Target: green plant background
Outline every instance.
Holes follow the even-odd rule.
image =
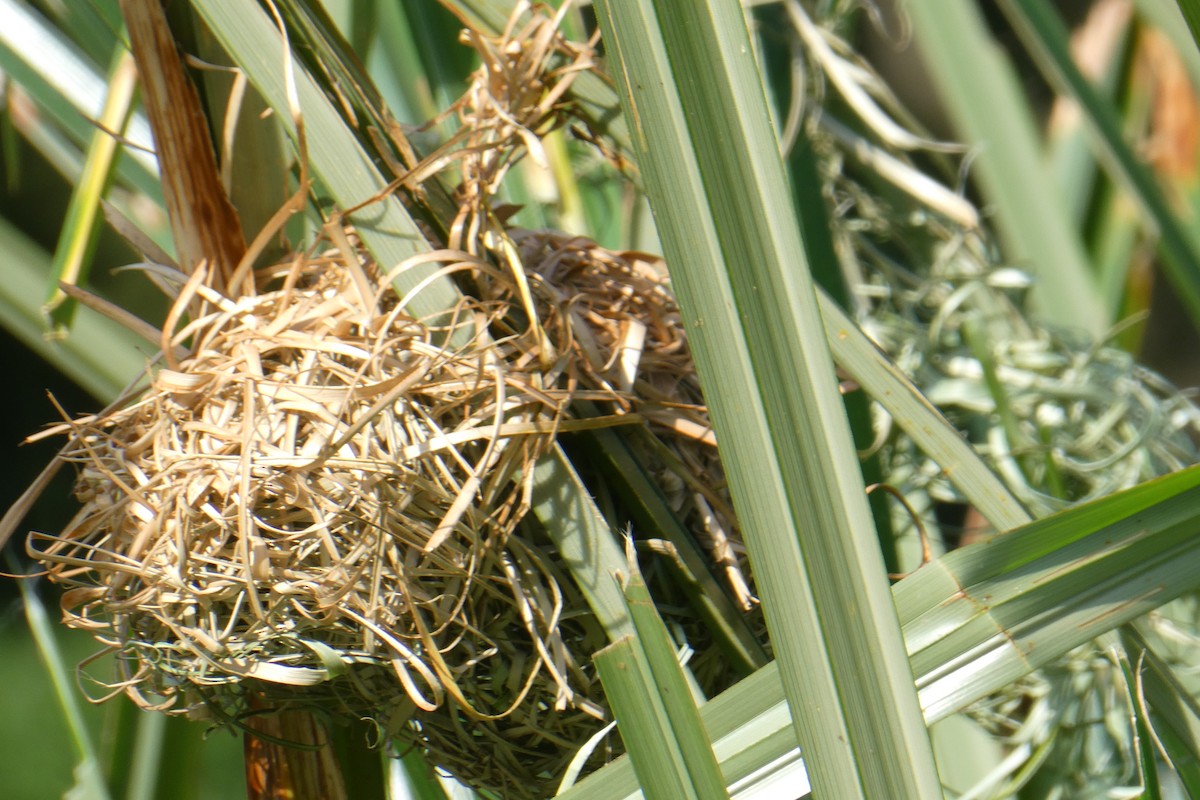
[[[1041,277],[1034,308],[1097,334],[1148,304],[1148,293],[1127,265],[1157,248],[1165,285],[1192,338],[1200,273],[1196,266],[1195,181],[1183,175],[1164,192],[1121,138],[1121,130],[1144,122],[1148,98],[1141,97],[1128,60],[1114,59],[1113,75],[1090,97],[1061,63],[1063,32],[1045,12],[1050,3],[1011,1],[986,5],[1016,60],[994,50],[978,5],[913,0],[907,5],[913,30],[947,110],[948,135],[968,141],[990,138],[1005,143],[979,156],[971,171],[982,204],[990,210],[1008,263],[1035,266]],[[12,444],[55,414],[42,393],[49,386],[71,411],[81,411],[116,388],[111,372],[136,371],[143,356],[118,334],[90,334],[82,311],[78,328],[66,344],[48,344],[40,337],[38,313],[70,188],[76,181],[91,130],[44,114],[31,127],[15,125],[13,104],[2,128],[4,186],[0,248],[8,256],[0,271],[9,287],[38,286],[37,296],[0,297],[7,327],[28,345],[85,384],[83,390],[31,359],[14,340],[3,347],[12,380],[8,392],[8,439]],[[369,69],[396,115],[405,122],[427,120],[456,97],[473,62],[468,51],[455,43],[460,22],[434,3],[330,2],[325,4]],[[5,797],[52,798],[75,784],[86,797],[87,782],[72,775],[80,758],[10,582],[5,582],[0,627],[0,748]],[[123,786],[130,797],[230,797],[241,784],[240,745],[229,735],[215,732],[201,745],[199,727],[173,723],[162,733],[122,720],[121,701],[102,708],[85,706],[82,714],[102,762],[136,764]],[[521,174],[510,186],[513,202],[528,204],[515,221],[531,227],[553,225],[588,231],[605,245],[659,249],[643,205],[629,204],[627,190],[584,147],[562,144],[567,171],[547,205],[534,204],[543,175]],[[17,6],[46,14],[46,27],[63,29],[99,74],[104,75],[119,28],[115,3],[101,0],[68,8],[12,0],[0,17]],[[87,280],[97,291],[152,320],[161,318],[163,305],[137,276],[109,274],[134,258],[112,234],[102,233]],[[1054,89],[1079,96],[1088,110],[1069,144],[1046,141],[1019,78],[1034,71],[1041,62]],[[1182,37],[1175,4],[1142,0],[1136,4],[1139,24],[1164,28],[1197,80],[1195,44]],[[5,501],[16,497],[49,454],[45,446],[15,450],[6,460]],[[3,42],[0,66],[44,108],[53,108],[55,91],[23,78],[30,65]],[[663,4],[643,3],[636,12],[618,9],[609,25],[637,28],[655,20],[668,27]],[[61,523],[66,487],[58,486],[26,526],[52,529]],[[68,668],[91,650],[88,636],[57,631]],[[128,157],[118,162],[118,186],[145,187],[146,177]],[[1149,351],[1144,357],[1195,376],[1195,365],[1170,353]],[[461,2],[459,8],[503,20],[505,3]],[[1150,342],[1177,319],[1154,315],[1147,327],[1132,330]],[[869,27],[860,13],[838,30],[853,41]],[[812,3],[834,27],[841,3]],[[914,596],[933,579],[901,584],[896,597]],[[140,729],[150,744],[141,752],[125,736]],[[154,236],[165,241],[164,220],[149,214]],[[566,28],[577,35],[584,26],[581,17],[570,16]],[[1111,522],[1126,513],[1116,506],[1104,506]],[[1092,139],[1099,157],[1078,158]],[[1170,525],[1195,527],[1192,517],[1178,516]],[[1002,527],[1016,527],[1029,519],[1018,514]],[[53,615],[54,591],[41,587]],[[1170,489],[1181,497],[1188,489],[1181,480]],[[763,2],[762,20],[779,9]],[[1125,335],[1122,343],[1136,347],[1140,337]],[[1196,752],[1187,742],[1172,753]],[[196,6],[218,14],[216,2]],[[1175,764],[1188,777],[1185,758]]]

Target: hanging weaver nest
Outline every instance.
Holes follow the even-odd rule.
[[[637,410],[659,437],[639,452],[654,469],[660,486],[707,550],[739,607],[747,611],[756,605],[746,574],[747,566],[715,442],[676,302],[661,258],[643,253],[608,251],[587,238],[554,231],[528,231],[506,226],[491,204],[510,168],[526,155],[543,168],[549,164],[540,138],[572,119],[584,123],[575,135],[597,145],[618,165],[626,164],[590,132],[590,119],[566,94],[577,76],[596,67],[598,32],[586,43],[567,40],[558,29],[569,3],[555,11],[545,6],[518,4],[503,33],[493,37],[469,28],[463,36],[483,60],[464,96],[448,112],[457,113],[460,131],[405,180],[416,180],[458,164],[459,215],[450,229],[449,245],[508,267],[515,279],[492,285],[481,279],[479,294],[525,310],[533,326],[544,332],[542,351],[569,355],[562,375],[616,403],[617,414]]]
[[[558,28],[568,4],[554,12],[543,6],[518,5],[504,31],[496,37],[468,29],[463,39],[477,50],[482,62],[463,97],[446,113],[458,115],[459,131],[402,180],[409,186],[435,174],[455,175],[459,212],[450,227],[444,261],[477,259],[477,268],[469,272],[471,292],[491,303],[514,309],[513,327],[498,329],[497,335],[520,334],[537,343],[534,350],[561,389],[575,400],[570,412],[584,416],[605,412],[647,422],[656,436],[640,436],[640,428],[625,440],[638,447],[638,455],[707,551],[743,610],[754,606],[723,473],[679,314],[660,259],[643,254],[610,252],[586,238],[550,231],[528,231],[510,227],[492,204],[512,166],[527,155],[544,169],[549,163],[541,138],[573,118],[590,126],[566,93],[577,76],[594,67],[596,38],[582,44],[565,39]],[[696,675],[705,691],[715,692],[731,684],[731,672],[694,614],[683,614],[688,643],[703,653],[693,664],[711,662]]]
[[[572,129],[576,136],[594,144],[621,169],[625,162],[599,141],[588,116],[567,94],[573,80],[596,65],[596,36],[585,43],[567,41],[558,28],[569,4],[558,9],[518,4],[504,32],[494,37],[469,29],[463,38],[477,50],[482,62],[462,99],[451,108],[460,123],[459,132],[411,174],[418,178],[454,167],[459,212],[448,234],[449,247],[503,268],[506,278],[494,282],[483,268],[472,274],[474,294],[523,311],[541,356],[560,359],[559,386],[577,398],[572,411],[585,417],[608,410],[615,415],[638,414],[648,425],[626,429],[625,442],[709,559],[710,565],[696,564],[696,569],[714,572],[724,588],[709,580],[706,592],[730,595],[720,606],[735,615],[756,609],[746,557],[679,312],[661,258],[640,253],[608,251],[589,239],[553,231],[528,231],[506,225],[507,215],[492,204],[512,166],[526,156],[545,169],[550,160],[541,138],[573,119],[583,124]],[[695,676],[707,694],[727,688],[739,674],[713,645],[712,629],[685,595],[696,588],[695,573],[683,568],[676,546],[637,525],[633,533],[652,549],[660,548],[678,575],[662,581],[647,573],[654,595],[677,610],[664,612],[699,656],[690,662]],[[756,617],[749,635],[765,643],[765,628]],[[611,522],[620,527],[631,521],[617,514]]]
[[[546,387],[536,359],[522,353],[516,336],[498,345],[487,330],[508,308],[468,300],[436,322],[413,319],[397,302],[388,284],[344,256],[297,261],[263,276],[274,289],[232,301],[191,280],[177,301],[174,319],[189,302],[195,315],[171,340],[188,350],[155,374],[141,395],[113,411],[57,426],[70,437],[61,459],[76,464],[80,510],[62,535],[33,534],[30,547],[54,580],[69,587],[62,601],[67,625],[89,630],[115,654],[121,689],[144,708],[235,719],[252,703],[281,703],[377,723],[382,733],[413,741],[465,780],[522,796],[539,792],[537,780],[561,773],[572,748],[597,730],[605,713],[588,659],[603,643],[603,634],[588,616],[563,611],[582,607],[550,563],[553,555],[516,528],[526,506],[520,477],[547,446],[567,396]],[[489,737],[507,742],[503,754],[492,750]]]
[[[540,280],[553,300],[542,316],[565,315],[570,342],[557,342],[559,349],[576,353],[571,362],[582,385],[607,393],[626,410],[636,410],[647,422],[657,441],[639,449],[640,462],[659,465],[653,472],[673,509],[696,535],[742,610],[748,611],[756,605],[746,574],[748,567],[711,425],[681,317],[662,259],[642,252],[612,252],[587,239],[551,231],[513,230],[508,231],[530,276]]]
[[[558,346],[573,348],[580,385],[612,392],[616,402],[625,402],[648,423],[640,429],[625,429],[622,439],[701,551],[707,555],[707,568],[717,580],[712,589],[730,596],[727,614],[741,616],[748,635],[767,648],[766,630],[752,586],[749,563],[680,313],[661,258],[643,253],[609,251],[586,239],[549,231],[509,231],[531,276],[544,282],[555,299],[552,308],[567,316],[573,341]],[[687,666],[709,697],[729,687],[741,676],[724,649],[715,642],[709,625],[680,591],[680,578],[669,576],[680,567],[679,547],[650,527],[633,526],[651,551],[661,554],[668,569],[661,579],[650,563],[645,570],[665,617],[695,653]]]

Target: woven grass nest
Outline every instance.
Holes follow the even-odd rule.
[[[585,238],[552,231],[513,230],[511,234],[530,275],[548,294],[545,315],[566,316],[560,327],[570,335],[559,347],[573,350],[572,366],[579,372],[578,382],[604,397],[607,392],[616,411],[637,410],[655,436],[640,440],[639,462],[651,465],[656,481],[679,516],[707,550],[715,571],[744,612],[757,606],[748,577],[749,567],[711,424],[679,310],[661,257],[634,251],[612,252]],[[638,437],[628,437],[632,446],[639,445]]]
[[[375,719],[381,730],[434,752],[435,760],[475,784],[529,793],[541,775],[559,775],[573,748],[595,732],[605,714],[589,656],[604,643],[603,632],[586,615],[563,619],[564,609],[584,606],[552,563],[553,554],[516,530],[524,510],[519,472],[547,448],[566,396],[547,384],[538,360],[521,351],[519,336],[500,344],[488,337],[488,325],[509,309],[468,300],[436,324],[413,319],[399,305],[386,281],[337,257],[298,261],[265,277],[275,288],[233,302],[191,280],[176,304],[197,310],[172,341],[189,352],[155,373],[147,390],[115,410],[58,426],[71,437],[61,458],[78,466],[76,493],[83,506],[62,535],[33,534],[29,547],[67,591],[62,604],[68,625],[89,630],[115,654],[120,678],[111,686],[149,709],[235,719],[252,703],[306,707],[343,717]],[[480,739],[504,740],[481,757]]]

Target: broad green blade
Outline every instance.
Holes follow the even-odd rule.
[[[1193,565],[1200,552],[1194,533],[1200,522],[1200,468],[1193,468],[1043,519],[992,540],[949,553],[897,584],[894,591],[926,716],[930,721],[944,717],[1098,635],[1163,604],[1196,585]]]
[[[1192,35],[1193,40],[1200,48],[1200,0],[1177,0],[1179,8],[1183,16]]]
[[[837,797],[929,797],[941,793],[925,725],[917,709],[909,666],[904,656],[844,409],[838,394],[782,164],[741,11],[737,4],[698,2],[683,5],[645,1],[598,4],[598,19],[627,114],[636,132],[634,150],[649,195],[722,452],[797,731],[805,749],[815,791]]]
[[[56,642],[52,624],[44,606],[32,587],[32,579],[18,581],[28,625],[36,640],[43,663],[51,678],[60,706],[59,710],[67,723],[78,763],[75,769],[76,783],[69,794],[80,800],[107,800],[110,795],[104,780],[94,743],[81,714],[76,689],[69,677],[69,671]]]
[[[4,220],[0,220],[0,250],[5,254],[0,266],[0,321],[30,348],[82,386],[95,397],[106,402],[116,397],[122,389],[144,371],[148,358],[157,348],[115,323],[90,310],[81,313],[74,326],[75,335],[64,341],[47,342],[41,306],[46,276],[50,272],[51,257]]]
[[[396,759],[398,763],[392,767],[393,774],[398,770],[403,774],[392,778],[393,796],[406,797],[410,800],[447,800],[447,794],[433,766],[428,763],[419,751],[412,750]],[[397,784],[401,784],[408,795],[398,794],[394,791]]]
[[[906,5],[918,45],[949,114],[964,141],[979,148],[978,156],[972,160],[973,170],[991,208],[1007,257],[1022,268],[1029,267],[1037,279],[1032,295],[1034,310],[1064,325],[1079,328],[1099,338],[1112,322],[1101,303],[1079,238],[1059,197],[1044,179],[1046,166],[1028,102],[1022,97],[1011,67],[987,32],[980,10],[974,2],[945,3],[940,0],[911,0]]]
[[[1045,0],[1001,0],[1000,6],[1047,77],[1061,93],[1075,99],[1084,111],[1083,118],[1101,157],[1114,178],[1122,183],[1139,205],[1148,225],[1159,235],[1159,251],[1176,294],[1188,309],[1195,324],[1200,325],[1200,252],[1197,247],[1198,238],[1186,230],[1169,207],[1148,167],[1137,158],[1125,143],[1119,121],[1112,107],[1082,75],[1071,57],[1067,32],[1056,12]]]
[[[595,663],[646,800],[674,800],[678,798],[729,798],[723,778],[670,637],[636,565],[631,560],[624,593],[627,609],[637,631],[636,635],[622,637],[595,655]]]
[[[389,269],[429,249],[423,235],[399,201],[390,195],[369,203],[384,191],[388,182],[379,172],[355,135],[312,78],[294,58],[285,63],[281,33],[261,6],[233,0],[197,0],[194,5],[231,57],[240,65],[256,88],[286,126],[290,135],[296,135],[288,98],[286,69],[294,76],[298,104],[306,130],[308,154],[315,174],[340,208],[347,209],[370,203],[349,217],[363,241],[383,269]],[[411,299],[411,311],[418,317],[437,316],[453,306],[458,293],[447,278],[436,278],[437,265],[426,264],[404,271],[395,281],[401,295],[427,281],[421,292]]]
[[[846,281],[834,242],[829,210],[823,192],[817,157],[811,150],[812,143],[802,136],[794,144],[787,160],[792,194],[813,273],[813,279],[819,288],[819,299],[832,298],[841,309],[852,310],[856,305]],[[865,455],[859,459],[864,482],[869,485],[884,483],[882,460],[878,452],[871,452],[876,433],[868,394],[852,392],[845,396],[844,402],[856,448]],[[901,568],[897,547],[897,538],[891,522],[890,508],[885,492],[871,494],[870,503],[881,553],[889,571],[898,572]],[[831,338],[826,328],[827,339],[836,363],[838,342]]]
[[[105,77],[75,45],[26,4],[17,0],[0,0],[0,69],[25,89],[36,103],[39,111],[50,116],[76,146],[82,148],[95,136],[93,121],[100,118],[106,91]],[[157,164],[153,152],[153,142],[148,123],[142,114],[134,114],[125,137],[137,147],[128,148],[129,156],[117,165],[120,178],[161,203],[161,193],[157,181]]]
[[[777,771],[792,774],[792,779],[788,786],[798,796],[808,791],[809,787],[796,751],[796,738],[786,704],[783,700],[777,664],[772,663],[700,707],[700,713],[720,763],[725,781],[736,794],[741,789],[747,797],[753,797],[755,778],[766,772],[769,776]],[[624,756],[587,777],[561,797],[565,800],[616,800],[633,796],[638,790],[638,782],[628,758]]]
[[[924,615],[947,607],[945,600],[954,593],[931,591],[932,586],[949,580],[956,583],[955,593],[986,581],[1006,579],[1018,570],[1027,568],[1053,556],[1064,557],[1065,550],[1092,535],[1123,525],[1136,526],[1140,521],[1146,534],[1161,534],[1175,523],[1173,515],[1183,514],[1182,520],[1189,520],[1185,501],[1179,499],[1200,485],[1200,467],[1194,467],[1073,508],[1031,523],[1011,532],[971,546],[961,548],[938,559],[931,566],[935,569],[922,569],[895,585],[893,591],[910,650],[919,649],[913,642],[912,625]],[[1110,532],[1107,539],[1097,540],[1082,552],[1083,557],[1095,557],[1106,552],[1114,540]],[[1149,514],[1158,523],[1156,527],[1149,526]],[[1036,587],[1043,591],[1048,583]]]
[[[992,540],[962,548],[926,566],[894,587],[927,722],[936,722],[1093,639],[1200,585],[1200,481],[1198,466],[1033,523]],[[732,785],[773,759],[784,757],[796,747],[776,661],[702,706],[701,713],[728,784]],[[632,768],[622,759],[595,772],[565,796],[574,800],[627,797]],[[1174,728],[1195,742],[1200,725],[1190,719]],[[1152,707],[1163,703],[1154,695]]]
[[[557,445],[537,462],[532,473],[532,510],[554,541],[564,565],[568,568],[592,610],[612,641],[634,632],[616,576],[628,572],[627,563],[608,526],[566,457]]]
[[[68,37],[97,64],[107,63],[112,55],[112,44],[123,24],[118,0],[88,0],[86,4],[35,3],[58,30]]]
[[[627,748],[644,797],[648,800],[699,800],[702,796],[692,784],[684,757],[675,738],[672,723],[656,690],[655,680],[645,654],[634,636],[624,636],[595,655],[595,663]]]
[[[658,699],[666,713],[671,737],[678,743],[689,786],[694,788],[697,798],[728,798],[723,778],[683,670],[678,660],[678,655],[642,576],[631,563],[632,575],[626,580],[625,595],[630,615],[637,631],[635,645],[643,651],[652,681],[646,688]],[[627,740],[627,745],[636,761],[637,748]],[[623,737],[631,733],[629,725],[622,728],[618,725]],[[610,693],[609,698],[615,709],[620,707]],[[639,738],[648,731],[638,731]]]

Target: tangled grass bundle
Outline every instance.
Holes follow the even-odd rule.
[[[571,4],[566,2],[556,11],[543,4],[516,3],[504,31],[492,36],[472,26],[468,18],[461,39],[475,50],[483,64],[471,74],[468,91],[428,126],[454,114],[460,124],[457,132],[402,179],[402,184],[413,187],[456,164],[460,174],[457,186],[458,214],[450,226],[449,247],[481,255],[480,243],[488,232],[498,236],[502,228],[491,204],[510,168],[528,153],[542,168],[548,165],[542,137],[572,118],[588,123],[567,93],[578,75],[596,68],[598,32],[587,42],[573,42],[564,36],[559,27]]]
[[[516,533],[525,507],[521,476],[548,445],[566,397],[545,384],[537,359],[523,355],[515,338],[500,344],[489,338],[488,325],[508,308],[466,300],[442,321],[420,321],[408,315],[384,282],[355,259],[298,259],[275,272],[271,290],[233,301],[192,279],[178,299],[173,319],[190,303],[193,319],[173,336],[167,352],[181,349],[140,396],[110,412],[58,425],[70,438],[61,458],[78,466],[77,495],[83,506],[62,535],[34,534],[30,544],[54,580],[68,586],[63,603],[67,624],[90,631],[115,654],[120,676],[114,686],[145,708],[228,718],[277,703],[376,722],[381,732],[414,742],[471,783],[535,793],[537,776],[560,773],[571,748],[595,731],[604,712],[587,658],[603,643],[603,634],[587,615],[564,619],[565,609],[581,607],[542,545]],[[481,737],[507,741],[507,754],[481,759]]]
[[[869,324],[876,337],[936,405],[970,435],[1015,493],[1029,507],[1045,515],[1074,503],[1095,499],[1195,463],[1199,458],[1200,413],[1189,396],[1118,348],[1027,319],[1021,305],[1021,275],[988,265],[980,249],[968,239],[946,246],[928,274],[915,286],[896,285],[873,298]],[[933,492],[944,500],[954,496],[948,484],[927,466],[912,474],[913,490]],[[906,444],[892,455],[899,462],[907,461]]]
[[[1041,515],[1092,500],[1195,463],[1200,457],[1200,413],[1191,397],[1114,345],[1033,317],[1025,300],[1034,279],[1023,271],[998,263],[997,245],[985,229],[965,228],[914,198],[876,196],[865,183],[873,178],[837,168],[843,160],[829,155],[825,191],[837,213],[833,228],[840,241],[844,274],[855,277],[851,284],[860,324],[935,405],[966,434],[1026,506]],[[889,480],[920,508],[929,507],[928,498],[957,503],[961,498],[933,463],[881,412],[878,432]],[[826,153],[837,153],[837,138],[825,135],[818,138]],[[929,265],[918,269],[909,265],[914,259]]]

